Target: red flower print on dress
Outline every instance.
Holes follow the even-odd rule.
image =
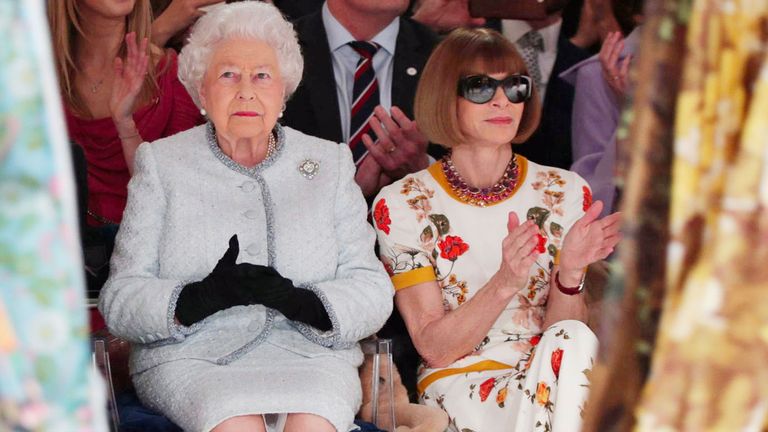
[[[559,374],[564,351],[559,348],[552,352],[551,357],[551,366],[553,371],[556,378],[559,378]]]
[[[591,191],[588,186],[583,186],[583,211],[587,211],[590,206],[591,206],[593,198],[592,195]]]
[[[497,404],[500,408],[504,408],[504,403],[506,399],[508,391],[507,387],[505,387],[498,391],[496,399]]]
[[[385,199],[380,199],[376,204],[374,210],[373,217],[377,227],[387,235],[390,233],[390,226],[391,222],[389,214],[389,210],[386,204]]]
[[[464,253],[469,249],[469,245],[463,242],[463,240],[458,236],[446,236],[445,240],[438,241],[438,245],[441,251],[440,257],[454,262],[458,257]]]
[[[540,253],[545,253],[546,249],[547,238],[537,233],[537,240],[538,242],[536,247],[535,250]]]
[[[537,387],[536,396],[536,401],[542,406],[546,406],[550,402],[549,398],[550,394],[550,387],[545,384],[547,383],[542,381],[538,383]]]
[[[479,394],[481,402],[483,402],[487,399],[495,384],[495,378],[490,378],[483,382],[480,386]]]
[[[536,346],[539,342],[541,338],[541,336],[539,335],[535,336],[533,336],[530,340],[530,342],[532,346]]]

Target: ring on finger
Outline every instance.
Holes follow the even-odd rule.
[[[392,153],[396,150],[396,146],[393,146],[387,150],[387,153]]]

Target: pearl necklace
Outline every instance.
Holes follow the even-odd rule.
[[[456,196],[463,202],[480,207],[484,207],[502,201],[512,195],[516,188],[519,172],[515,154],[514,153],[502,176],[493,186],[486,188],[477,188],[469,185],[461,176],[456,169],[449,154],[442,158],[441,165],[449,185]]]
[[[268,145],[266,154],[264,159],[266,160],[270,158],[276,151],[276,142],[275,133],[272,131],[270,131],[268,139]]]

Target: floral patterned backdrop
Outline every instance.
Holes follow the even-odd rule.
[[[81,257],[75,214],[74,186],[68,146],[54,73],[43,0],[1,0],[0,5],[0,160],[0,431],[88,431],[105,430],[104,411],[100,405],[94,405],[100,384],[91,366]]]

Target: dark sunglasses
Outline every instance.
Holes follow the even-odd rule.
[[[520,103],[530,99],[532,92],[532,82],[530,77],[522,74],[515,74],[501,80],[497,80],[486,75],[478,75],[468,76],[460,79],[458,85],[458,95],[476,104],[483,104],[492,100],[496,92],[497,88],[501,85],[505,95],[511,103]]]

